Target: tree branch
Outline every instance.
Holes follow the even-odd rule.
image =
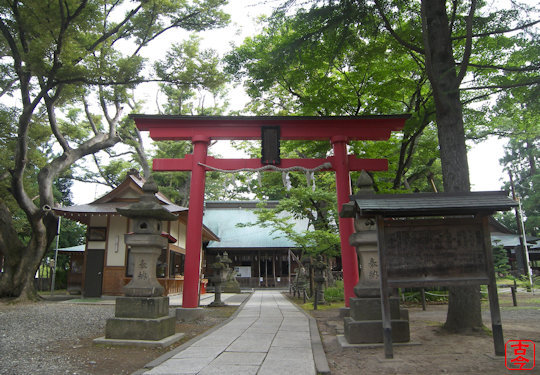
[[[496,65],[484,64],[480,64],[468,63],[469,66],[472,67],[483,69],[493,69],[512,72],[535,72],[539,70],[540,70],[540,66],[530,65],[532,66],[520,67],[511,67]],[[461,65],[462,63],[457,61],[456,65]]]
[[[498,34],[502,34],[511,32],[528,28],[537,24],[540,23],[540,20],[536,20],[516,27],[515,28],[507,29],[499,29],[488,32],[483,33],[473,34],[470,36],[473,38],[486,37]],[[453,41],[458,40],[464,39],[468,37],[468,35],[465,35],[461,36],[457,36],[452,38]]]
[[[471,0],[471,4],[469,13],[466,20],[466,39],[465,48],[460,70],[457,77],[457,82],[461,83],[467,71],[471,53],[472,47],[472,31],[473,21],[477,0]]]
[[[63,135],[59,130],[55,110],[55,106],[56,98],[51,98],[48,94],[44,95],[44,100],[47,111],[48,118],[50,127],[53,134],[62,148],[64,152],[68,152],[72,149]],[[58,86],[57,91],[55,97],[59,96],[58,95],[58,91],[62,88]]]
[[[397,42],[401,44],[407,48],[419,53],[425,54],[425,50],[406,41],[398,35],[392,27],[389,21],[384,12],[382,5],[379,0],[375,0],[375,5],[377,9],[379,14],[383,20],[385,27],[396,40]]]
[[[94,132],[94,135],[97,135],[99,132],[95,123],[93,119],[92,114],[90,111],[88,102],[87,101],[85,96],[83,94],[82,99],[86,116],[88,120],[93,132]]]
[[[540,79],[536,79],[528,82],[522,82],[513,84],[503,85],[496,85],[476,86],[466,87],[460,88],[460,90],[465,91],[475,90],[486,89],[499,89],[514,88],[518,87],[531,86],[535,85],[540,84]]]
[[[138,6],[130,11],[122,21],[118,23],[115,27],[108,31],[104,33],[101,37],[96,40],[88,47],[85,49],[89,52],[93,51],[96,47],[109,38],[114,35],[118,33],[123,26],[134,16],[139,12],[142,7],[142,2]]]

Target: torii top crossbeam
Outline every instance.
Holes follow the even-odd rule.
[[[335,171],[338,209],[348,201],[351,193],[349,172],[355,170],[367,170],[378,171],[387,169],[387,159],[359,159],[352,155],[347,155],[347,143],[352,140],[388,140],[392,131],[400,131],[410,115],[395,115],[344,117],[260,116],[175,116],[132,114],[131,117],[140,131],[150,131],[150,137],[155,140],[192,140],[194,153],[183,159],[154,159],[153,166],[154,171],[191,171],[190,200],[188,217],[184,279],[183,307],[192,308],[197,307],[200,263],[201,233],[204,201],[205,173],[207,169],[235,170],[243,168],[260,168],[268,164],[276,165],[283,168],[298,167],[311,169],[324,163],[325,167],[320,169]],[[272,163],[265,163],[260,159],[217,159],[206,156],[210,140],[260,140],[264,128],[277,129],[278,138],[282,140],[328,140],[332,143],[334,155],[325,159],[276,159]],[[341,248],[346,305],[349,306],[349,298],[354,296],[353,287],[358,281],[358,263],[355,250],[349,243],[349,237],[354,232],[352,219],[339,218]]]
[[[286,116],[180,116],[138,115],[129,116],[134,119],[139,130],[144,131],[150,131],[150,137],[155,140],[189,140],[196,136],[206,136],[215,140],[257,140],[261,138],[261,126],[280,126],[282,140],[328,140],[337,135],[345,136],[350,140],[387,140],[390,136],[391,131],[398,131],[402,129],[404,122],[409,116],[405,115],[392,115],[345,117]]]

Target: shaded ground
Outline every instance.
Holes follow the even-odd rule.
[[[0,374],[49,374],[110,375],[131,374],[170,349],[148,349],[133,347],[97,346],[93,344],[92,339],[103,335],[106,317],[115,314],[112,305],[83,305],[45,302],[32,304],[9,305],[0,300]],[[395,346],[393,360],[385,360],[383,348],[367,349],[349,348],[341,349],[337,343],[336,335],[342,333],[343,322],[337,309],[309,311],[316,317],[332,375],[392,374],[517,374],[505,368],[504,357],[495,358],[492,338],[485,332],[474,335],[448,335],[440,328],[446,317],[447,305],[428,305],[427,311],[422,311],[421,307],[410,307],[411,331],[412,342],[420,345]],[[512,307],[509,294],[500,295],[504,336],[505,340],[529,339],[537,344],[536,362],[540,361],[540,294],[520,293],[518,297],[518,307]],[[204,320],[189,324],[177,324],[176,330],[187,334],[177,346],[224,320],[234,312],[237,306],[220,308],[207,308]],[[490,320],[486,305],[484,305],[484,323],[489,326]],[[533,371],[526,372],[540,374],[540,363]]]
[[[236,311],[237,306],[231,306],[205,309],[204,319],[191,323],[176,323],[176,332],[182,332],[186,335],[177,343],[165,349],[95,345],[92,340],[97,337],[103,336],[106,319],[114,315],[114,305],[47,302],[17,304],[13,305],[0,300],[0,374],[13,375],[43,374],[112,375],[130,374],[143,367],[147,363],[225,320]]]
[[[409,308],[410,318],[411,342],[418,345],[394,346],[394,359],[390,360],[384,359],[384,348],[367,349],[351,348],[340,348],[335,336],[343,332],[343,320],[339,318],[339,313],[337,309],[315,311],[311,314],[316,317],[332,375],[392,374],[511,374],[517,372],[506,369],[504,357],[495,357],[492,337],[486,332],[481,332],[475,335],[465,335],[449,334],[440,328],[446,319],[447,305],[428,305],[426,312],[420,307],[414,306]],[[540,294],[520,293],[518,297],[518,307],[513,307],[509,295],[500,296],[503,331],[505,342],[509,340],[533,340],[536,344],[536,365],[533,371],[526,372],[540,374],[539,354],[540,336]],[[490,326],[489,311],[484,303],[483,321],[486,326]]]
[[[141,368],[146,364],[165,353],[179,346],[194,337],[201,334],[207,330],[225,320],[236,311],[237,306],[228,306],[230,307],[209,308],[205,308],[204,318],[195,322],[189,323],[176,323],[176,332],[181,332],[186,335],[178,342],[166,348],[159,348],[149,349],[134,347],[124,347],[104,345],[94,345],[91,339],[86,339],[80,342],[80,347],[70,350],[68,355],[71,361],[81,363],[82,366],[80,374],[105,375],[130,374]]]

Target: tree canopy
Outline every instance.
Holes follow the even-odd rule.
[[[2,159],[3,194],[0,204],[0,248],[4,258],[4,271],[0,279],[0,296],[17,296],[30,297],[34,294],[33,276],[45,251],[56,234],[57,219],[49,209],[54,206],[53,182],[82,158],[113,146],[121,140],[118,128],[129,96],[129,91],[139,83],[153,78],[145,74],[145,61],[139,53],[157,38],[169,30],[180,29],[198,31],[224,25],[229,19],[220,8],[226,0],[204,0],[193,2],[177,0],[117,1],[88,0],[34,1],[13,1],[1,0],[0,5],[0,46],[2,53],[0,85],[3,98],[11,95],[15,110],[2,107],[2,116],[6,121],[2,142],[13,150],[13,158]],[[19,238],[16,221],[24,222],[26,238]],[[11,220],[13,208],[21,212],[21,220]]]
[[[479,123],[474,119],[496,117],[492,101],[500,99],[503,103],[505,94],[519,88],[532,100],[540,82],[539,71],[537,25],[538,10],[513,1],[507,8],[495,9],[483,1],[460,2],[456,1],[428,0],[409,2],[383,0],[367,1],[335,1],[288,2],[268,19],[268,25],[261,35],[246,40],[228,59],[232,72],[246,76],[247,90],[252,98],[251,109],[260,114],[292,113],[329,115],[409,112],[414,115],[397,141],[376,149],[379,155],[399,155],[399,159],[389,157],[394,163],[392,188],[418,188],[410,183],[417,174],[424,175],[422,189],[433,188],[450,192],[470,190],[466,135],[472,138],[499,133],[498,122],[486,121]],[[453,330],[473,328],[481,325],[480,302],[478,289],[452,290],[446,327]],[[433,168],[439,165],[442,171],[442,189],[433,180]],[[368,154],[369,144],[352,145],[359,157]]]

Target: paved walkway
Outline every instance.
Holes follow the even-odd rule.
[[[255,291],[234,319],[148,371],[143,373],[147,375],[154,374],[166,375],[179,374],[208,375],[212,374],[227,375],[316,375],[312,341],[313,329],[307,316],[290,302],[278,291]],[[317,357],[318,350],[314,349]]]

